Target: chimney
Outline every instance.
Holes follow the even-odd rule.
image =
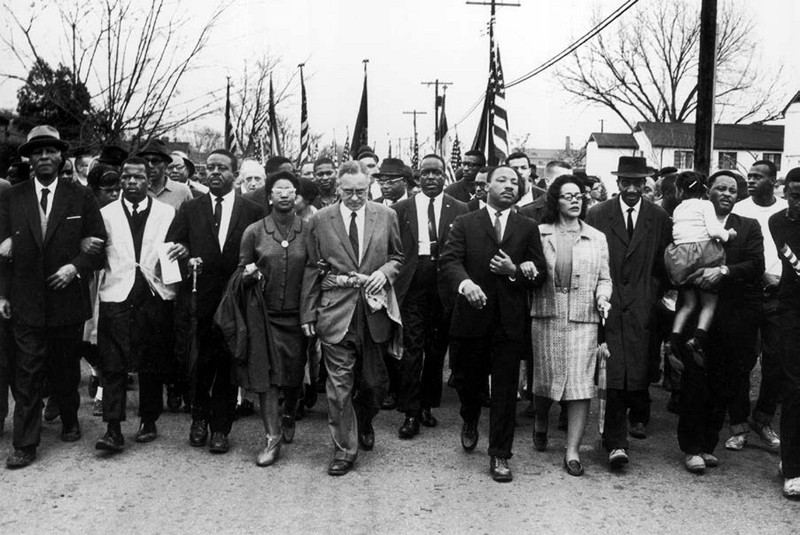
[[[565,150],[567,151],[571,150],[571,143],[570,136],[566,136],[565,145]]]

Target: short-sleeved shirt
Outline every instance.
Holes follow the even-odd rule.
[[[182,183],[174,181],[166,177],[164,186],[160,191],[156,192],[152,189],[148,190],[148,195],[173,207],[177,212],[181,205],[185,202],[194,198],[189,187]]]

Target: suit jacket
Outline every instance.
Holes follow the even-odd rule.
[[[725,264],[730,271],[729,275],[723,278],[718,289],[718,301],[715,317],[715,324],[735,313],[742,317],[757,317],[761,309],[763,298],[761,279],[765,268],[763,250],[764,246],[763,237],[760,226],[756,220],[735,214],[730,214],[725,225],[726,229],[734,228],[737,232],[737,237],[725,243],[726,260]]]
[[[470,192],[470,185],[463,178],[445,188],[444,192],[459,201],[467,204],[471,199],[473,195]]]
[[[101,212],[108,235],[106,245],[106,263],[100,279],[98,292],[101,302],[113,302],[117,303],[125,301],[134,285],[137,265],[133,238],[129,222],[123,206],[123,198],[104,206]],[[159,247],[164,244],[167,232],[174,218],[175,211],[171,206],[153,199],[145,225],[139,263],[142,274],[152,290],[165,300],[174,300],[177,288],[176,284],[165,285],[161,278],[161,272],[158,267],[159,259]]]
[[[632,238],[628,239],[626,223],[623,217],[619,199],[615,197],[591,207],[585,221],[606,235],[609,251],[611,277],[614,284],[611,301],[611,310],[605,328],[606,339],[612,358],[608,359],[607,376],[607,387],[614,389],[643,390],[649,386],[648,350],[650,317],[661,286],[666,279],[663,256],[665,247],[671,240],[671,221],[663,209],[642,199],[640,211]]]
[[[540,196],[531,203],[519,208],[519,213],[536,221],[537,223],[541,221],[544,215],[545,209],[545,196]]]
[[[456,296],[449,335],[456,337],[473,338],[487,336],[500,326],[511,339],[523,340],[528,325],[527,294],[528,289],[541,285],[547,277],[547,266],[545,261],[538,227],[534,222],[512,210],[509,214],[502,241],[498,242],[488,210],[482,209],[458,217],[451,228],[449,237],[440,260],[440,273],[445,287],[450,294]],[[533,261],[539,274],[532,282],[522,275],[517,267],[517,274],[513,282],[508,276],[492,274],[489,268],[490,260],[501,248],[518,267],[524,261]],[[458,288],[463,281],[470,278],[487,295],[487,305],[479,310],[471,306],[463,295],[458,295]]]
[[[253,202],[261,207],[265,215],[269,215],[271,211],[271,207],[269,204],[265,186],[262,186],[253,191],[242,194],[243,197]],[[237,192],[239,192],[239,188],[236,188]]]
[[[609,253],[606,239],[604,234],[580,221],[580,235],[572,250],[572,277],[568,284],[570,289],[568,316],[570,322],[599,323],[600,317],[596,307],[596,299],[602,295],[611,300],[612,288],[609,266]],[[556,317],[556,297],[555,278],[553,274],[541,287],[534,289],[532,296],[531,316],[539,318]],[[539,226],[544,254],[549,272],[555,274],[557,240],[556,235],[557,230],[554,224],[543,224]]]
[[[397,212],[400,228],[400,233],[404,258],[404,262],[395,285],[395,290],[398,301],[402,304],[407,291],[410,285],[417,266],[419,241],[418,218],[415,196],[394,204],[391,208]],[[445,193],[442,200],[441,212],[437,223],[437,246],[439,252],[443,251],[452,225],[455,218],[468,212],[466,205]],[[427,212],[421,216],[427,221]]]
[[[476,198],[473,198],[466,203],[469,212],[476,211],[480,209],[481,209],[480,202],[480,200]],[[485,202],[484,200],[484,204],[485,206]]]
[[[343,274],[354,272],[368,275],[380,269],[387,278],[387,290],[392,292],[403,262],[402,246],[396,212],[391,208],[368,201],[365,206],[365,217],[362,259],[359,263],[351,246],[340,211],[339,202],[315,213],[309,221],[308,246],[308,257],[301,294],[301,323],[316,322],[316,332],[321,340],[330,344],[336,344],[344,338],[351,321],[361,288],[338,288],[322,291],[317,263],[321,259],[330,264],[332,274]],[[391,321],[385,308],[374,312],[366,311],[367,323],[371,337],[377,344],[389,341],[393,333]]]
[[[243,196],[234,196],[232,211],[228,232],[223,248],[220,250],[213,218],[212,204],[209,193],[195,199],[185,202],[178,211],[167,233],[166,241],[180,243],[188,248],[190,257],[200,257],[203,261],[203,270],[197,277],[197,318],[203,320],[210,320],[215,312],[230,277],[238,266],[241,239],[246,228],[263,217],[263,209]],[[180,291],[188,294],[192,288],[192,277],[187,277],[182,284]],[[183,265],[184,273],[188,275],[184,260]]]
[[[4,262],[0,282],[0,295],[10,298],[14,320],[21,324],[33,326],[57,326],[81,323],[92,316],[92,305],[89,298],[88,283],[93,271],[102,267],[103,256],[82,254],[80,247],[81,239],[88,237],[107,238],[96,199],[89,189],[69,181],[59,181],[52,198],[52,205],[45,236],[42,236],[39,205],[33,178],[11,187],[0,198],[0,243],[8,237],[13,237],[12,263]],[[80,274],[65,288],[53,291],[45,280],[65,264],[73,264]]]

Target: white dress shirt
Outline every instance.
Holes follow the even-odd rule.
[[[621,195],[619,196],[619,202],[623,217],[623,222],[627,229],[628,208],[633,208],[633,212],[631,212],[631,216],[635,230],[642,203],[641,197],[638,202],[632,207],[628,206],[622,199]]]
[[[43,189],[47,188],[49,191],[47,202],[47,208],[44,213],[46,218],[48,218],[52,210],[54,196],[58,183],[58,179],[56,179],[47,186],[42,185],[39,181],[38,178],[34,178],[34,185],[38,203],[41,207],[42,193]]]
[[[360,264],[364,251],[363,252],[365,225],[365,208],[366,204],[361,206],[361,208],[355,212],[345,206],[344,202],[340,202],[339,206],[345,229],[349,238],[350,228],[351,214],[356,213],[356,225],[358,232],[358,241],[359,245],[358,258],[358,263]]]
[[[487,204],[485,208],[489,213],[492,226],[494,226],[497,212],[500,212],[501,235],[504,238],[507,221],[512,208],[510,207],[504,210],[500,211],[494,208]]]
[[[147,210],[149,208],[150,198],[148,195],[143,200],[138,202],[137,209],[137,214]],[[122,201],[125,205],[130,215],[133,215],[134,210],[133,203],[129,202],[124,196],[121,196]]]
[[[418,241],[418,256],[427,256],[431,254],[431,243],[429,239],[428,224],[428,209],[431,198],[424,194],[420,193],[414,196],[417,213]],[[437,238],[439,233],[443,196],[443,191],[434,198],[435,227]]]
[[[221,219],[218,231],[218,241],[221,252],[224,248],[230,224],[232,213],[233,204],[235,199],[235,192],[233,188],[231,191],[220,197],[222,198],[221,209]],[[217,196],[212,193],[209,196],[210,198],[212,214],[214,213],[216,206]]]

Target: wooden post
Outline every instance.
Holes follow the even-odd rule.
[[[694,148],[694,169],[698,172],[708,175],[712,166],[713,144],[714,136],[716,49],[717,0],[702,0],[700,41],[698,71],[698,85]]]

